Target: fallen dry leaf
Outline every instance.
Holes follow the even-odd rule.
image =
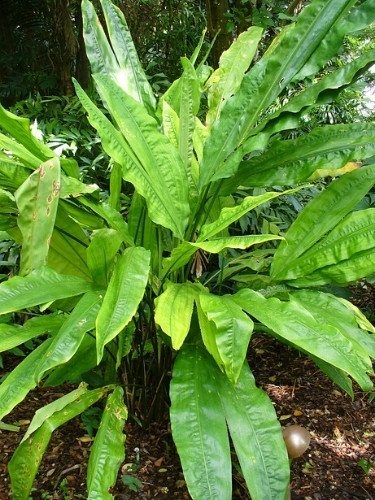
[[[154,466],[156,467],[160,467],[164,461],[164,457],[162,457],[160,458],[156,460],[155,459]]]

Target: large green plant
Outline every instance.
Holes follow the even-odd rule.
[[[151,348],[161,367],[152,405],[170,368],[165,352],[174,353],[170,391],[172,431],[191,496],[196,499],[231,499],[231,469],[230,436],[252,499],[283,500],[289,481],[289,465],[279,423],[269,397],[256,386],[246,356],[252,333],[260,324],[269,334],[305,353],[348,394],[353,395],[351,378],[365,391],[371,390],[371,358],[375,358],[374,328],[355,306],[327,292],[326,285],[342,285],[375,272],[375,209],[352,211],[375,182],[375,164],[358,168],[359,162],[375,156],[375,125],[358,123],[318,128],[294,140],[282,140],[277,133],[298,126],[300,117],[313,106],[326,102],[358,77],[375,59],[373,50],[312,83],[272,113],[267,112],[284,90],[324,66],[346,35],[374,21],[374,1],[369,0],[355,7],[355,0],[313,0],[294,24],[286,27],[262,57],[252,65],[263,30],[253,27],[241,35],[221,58],[220,67],[211,76],[203,63],[197,64],[199,47],[190,59],[182,58],[183,74],[157,103],[140,65],[123,14],[108,0],[101,0],[107,31],[101,26],[91,2],[83,0],[85,41],[97,90],[108,112],[102,113],[77,83],[76,91],[113,164],[108,196],[101,200],[95,186],[82,183],[75,160],[61,158],[31,135],[28,121],[0,108],[0,126],[8,133],[0,135],[1,228],[22,244],[20,274],[0,285],[0,314],[38,307],[46,313],[19,326],[1,323],[0,346],[4,351],[38,336],[44,341],[0,384],[0,419],[7,415],[41,380],[48,384],[85,379],[97,388],[83,386],[38,411],[9,465],[14,499],[27,499],[39,464],[53,430],[101,399],[107,397],[101,425],[92,447],[88,467],[88,498],[113,498],[109,492],[124,454],[123,426],[126,414],[121,384],[129,404],[151,368],[144,362],[135,381],[137,362],[146,359]],[[340,176],[309,203],[282,237],[272,234],[233,235],[231,226],[248,212],[319,175]],[[124,208],[121,195],[124,181],[134,187],[131,203]],[[288,186],[288,191],[272,190],[256,194],[252,187]],[[204,121],[199,113],[201,97],[207,93],[208,111]],[[105,368],[101,381],[87,375],[97,365]],[[246,195],[233,197],[239,186]],[[232,249],[238,250],[233,261]]]

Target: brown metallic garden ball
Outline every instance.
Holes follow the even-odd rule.
[[[306,451],[309,446],[310,442],[310,435],[309,431],[305,428],[298,425],[292,425],[283,429],[283,435],[289,457],[293,459],[299,457]]]

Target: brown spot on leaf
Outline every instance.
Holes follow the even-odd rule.
[[[60,183],[57,181],[53,181],[52,188],[53,197],[54,196],[58,196],[60,189]]]

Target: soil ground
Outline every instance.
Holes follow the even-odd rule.
[[[364,395],[356,387],[354,401],[336,387],[305,357],[265,336],[257,334],[253,338],[249,355],[249,362],[259,385],[265,389],[273,401],[282,426],[297,423],[309,429],[312,438],[310,447],[303,457],[294,461],[292,466],[291,499],[318,500],[375,500],[375,401],[370,403],[368,394]],[[143,430],[134,422],[130,421],[126,426],[127,440],[127,455],[113,493],[116,499],[189,499],[177,454],[172,441],[167,418],[151,425],[147,431]],[[80,419],[76,418],[55,432],[42,463],[32,495],[32,499],[78,499],[87,498],[85,491],[85,469],[91,441]],[[40,388],[30,393],[27,399],[16,408],[5,421],[20,424],[20,432],[0,431],[0,500],[11,499],[6,466],[35,411],[40,407],[56,399],[72,387],[57,388]],[[233,498],[247,500],[248,496],[239,473],[234,475]],[[120,476],[124,474],[130,487],[123,484]],[[6,362],[13,364],[14,360],[6,358]],[[4,371],[10,368],[5,364]]]

